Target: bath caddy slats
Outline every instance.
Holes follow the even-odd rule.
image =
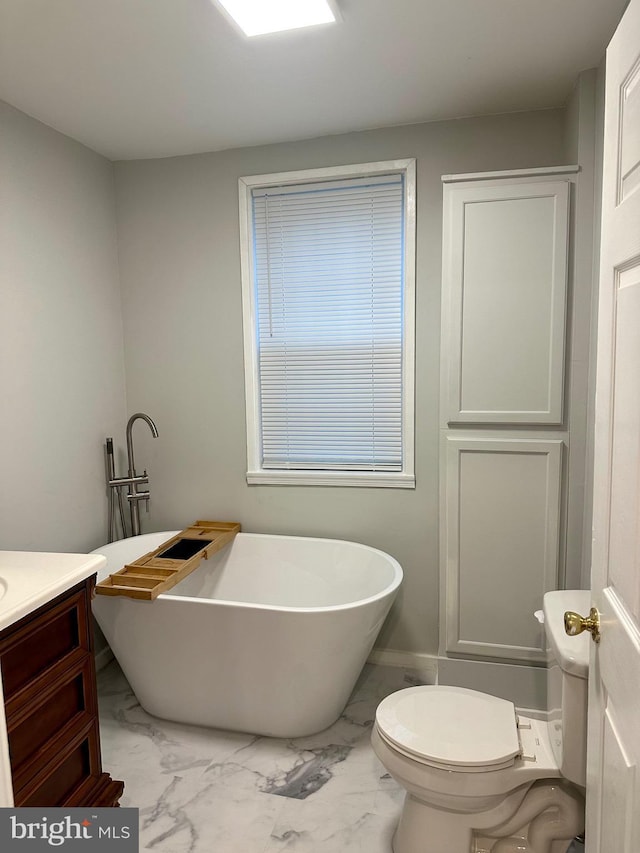
[[[104,595],[122,595],[141,600],[153,600],[161,593],[170,589],[196,569],[201,561],[230,543],[241,528],[239,523],[200,520],[166,541],[153,551],[146,554],[99,583],[95,589],[96,593]]]

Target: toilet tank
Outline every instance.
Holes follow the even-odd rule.
[[[572,638],[566,634],[564,628],[564,612],[570,609],[584,615],[589,614],[591,594],[589,590],[560,590],[546,593],[543,600],[544,620],[548,651],[547,688],[547,707],[549,714],[549,733],[554,754],[562,776],[580,786],[586,786],[586,756],[589,648],[590,635],[586,632]]]

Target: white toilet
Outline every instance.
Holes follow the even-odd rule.
[[[544,598],[545,627],[549,649],[547,717],[544,721],[516,714],[513,703],[478,691],[448,686],[421,686],[402,690],[385,698],[377,709],[372,738],[373,749],[389,773],[407,792],[401,818],[392,843],[395,853],[565,853],[572,838],[583,830],[587,716],[587,675],[589,651],[589,634],[569,637],[564,633],[564,610],[589,611],[589,591],[548,592]]]

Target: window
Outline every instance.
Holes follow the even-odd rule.
[[[415,197],[415,160],[405,160],[240,178],[240,207],[249,483],[413,487],[413,412]]]

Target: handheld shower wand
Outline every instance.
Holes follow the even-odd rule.
[[[111,489],[109,498],[108,515],[108,542],[113,542],[117,537],[117,522],[115,512],[115,503],[117,499],[122,535],[122,539],[127,536],[126,524],[123,500],[120,487],[116,485],[112,485],[115,479],[115,468],[113,442],[113,438],[109,436],[106,440],[107,474],[108,484]]]

